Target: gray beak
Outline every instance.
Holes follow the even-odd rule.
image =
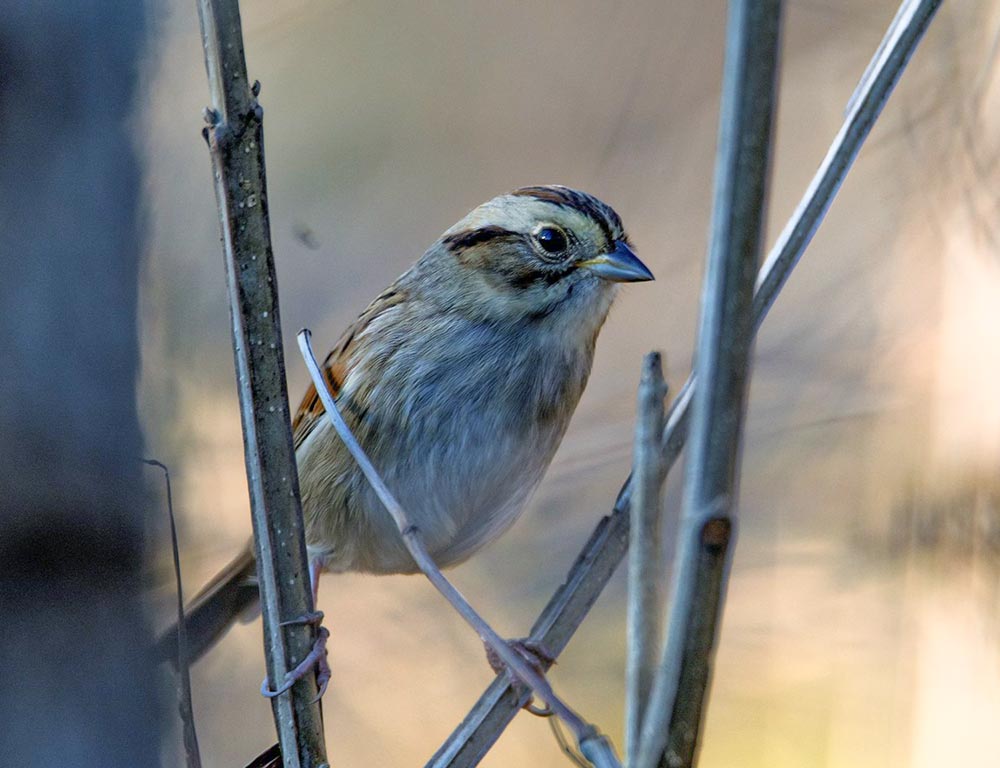
[[[578,266],[585,267],[603,279],[615,282],[632,282],[649,281],[655,279],[649,269],[644,265],[624,242],[616,241],[614,250],[610,252],[580,263]]]

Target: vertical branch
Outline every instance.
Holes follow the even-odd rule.
[[[308,656],[315,642],[314,627],[294,620],[313,611],[286,384],[274,263],[271,246],[263,148],[262,111],[256,100],[257,88],[247,82],[238,0],[200,0],[198,5],[212,106],[205,114],[209,124],[205,131],[213,163],[217,201],[221,219],[234,348],[261,599],[268,680],[277,683]],[[307,674],[272,702],[285,768],[316,768],[327,763],[315,680]]]
[[[660,441],[665,421],[664,409],[665,385],[660,354],[652,351],[643,360],[639,389],[638,417],[636,423],[634,449],[628,571],[627,647],[625,721],[625,740],[628,765],[634,765],[638,751],[639,733],[654,675],[660,642],[661,607],[663,603],[661,536],[661,490],[666,473],[660,450]]]
[[[700,385],[693,399],[690,457],[687,465],[682,513],[664,655],[643,725],[637,767],[654,768],[667,747],[667,764],[674,768],[693,765],[725,588],[727,561],[735,505],[743,420],[749,377],[749,361],[754,331],[753,296],[764,223],[773,116],[776,101],[781,0],[730,0],[712,223],[696,356]]]

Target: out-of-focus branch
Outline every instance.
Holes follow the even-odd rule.
[[[169,470],[162,462],[152,459],[143,459],[142,463],[160,469],[164,475],[166,499],[176,584],[177,616],[176,648],[177,654],[177,671],[179,683],[179,695],[178,708],[182,723],[183,740],[188,768],[201,768],[201,759],[193,710],[187,632],[185,618],[182,578],[176,520],[173,508],[172,489]]]
[[[627,765],[634,765],[638,749],[640,731],[657,664],[660,647],[664,580],[661,529],[661,493],[665,474],[659,445],[665,422],[664,399],[667,391],[659,353],[651,352],[643,360],[640,379],[634,447],[628,574],[627,651],[626,674],[625,737]]]
[[[729,9],[713,209],[696,356],[700,380],[692,405],[691,439],[666,632],[667,640],[642,724],[639,750],[631,768],[654,768],[667,748],[665,766],[687,768],[693,764],[707,695],[716,638],[725,595],[728,557],[736,500],[745,407],[750,377],[750,357],[754,332],[752,301],[763,234],[772,141],[772,126],[778,92],[780,0],[730,0]]]
[[[482,618],[465,598],[447,579],[434,562],[416,525],[412,523],[404,509],[388,488],[343,419],[312,350],[310,341],[311,333],[304,328],[298,335],[300,349],[315,387],[330,421],[395,523],[407,549],[417,565],[429,580],[501,660],[516,678],[544,700],[549,709],[571,729],[583,754],[598,768],[612,768],[620,766],[606,738],[599,733],[595,727],[587,723],[557,696],[545,677],[537,671]]]
[[[198,5],[212,106],[206,113],[205,136],[210,147],[223,240],[237,378],[262,609],[267,678],[279,689],[287,674],[310,656],[316,637],[313,626],[296,620],[313,612],[297,473],[289,414],[274,262],[271,244],[263,148],[262,111],[256,99],[258,87],[247,80],[238,0],[200,0]],[[304,674],[289,690],[271,699],[285,768],[315,768],[326,763],[321,716],[314,676]]]
[[[758,273],[753,306],[754,329],[758,329],[811,240],[942,0],[905,0],[912,9],[904,24],[895,24],[886,36],[889,42],[873,60],[875,65],[862,81],[847,116],[801,200]],[[531,640],[542,641],[553,654],[560,654],[611,577],[627,550],[631,477],[622,487],[611,514],[602,518],[570,570],[568,576],[538,617],[531,633]],[[499,679],[489,686],[468,714],[429,761],[426,768],[464,768],[478,763],[517,713],[527,698]],[[693,371],[671,405],[661,442],[665,471],[669,470],[679,456],[687,436],[690,401],[698,379]]]
[[[152,650],[152,632],[142,588],[152,550],[150,512],[139,458],[143,451],[137,396],[140,356],[137,311],[143,251],[142,137],[134,129],[134,109],[144,98],[138,76],[148,43],[148,7],[137,0],[26,2],[0,1],[0,255],[3,275],[0,285],[0,545],[0,764],[22,768],[131,768],[158,765],[164,757],[164,695]]]

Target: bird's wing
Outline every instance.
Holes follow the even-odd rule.
[[[394,285],[379,295],[344,333],[324,361],[321,370],[334,398],[338,398],[346,378],[356,359],[360,341],[366,328],[377,318],[393,307],[405,302],[405,290]],[[292,421],[294,445],[296,451],[315,428],[324,412],[323,406],[314,384],[310,383]]]

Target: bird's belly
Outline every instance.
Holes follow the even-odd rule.
[[[508,529],[517,518],[542,477],[560,440],[562,430],[486,425],[471,426],[467,421],[462,432],[424,441],[408,430],[390,434],[382,431],[370,455],[384,481],[406,511],[436,562],[443,567],[460,563]],[[339,440],[326,421],[299,452],[300,479],[307,526],[307,542],[313,555],[323,558],[327,570],[384,573],[409,573],[417,570],[396,525],[343,446],[322,448],[322,443]]]
[[[431,555],[443,566],[459,563],[509,528],[542,478],[565,431],[589,372],[589,355],[555,348],[518,344],[521,335],[480,340],[475,346],[484,353],[476,360],[466,356],[447,357],[462,345],[443,336],[440,353],[423,362],[399,353],[391,359],[397,367],[383,372],[377,387],[365,393],[366,410],[356,413],[352,428],[377,470],[417,527]],[[392,573],[416,570],[393,521],[325,418],[297,451],[307,528],[307,541],[314,552],[322,553],[328,569]],[[362,371],[350,374],[340,396],[350,417],[354,382],[371,378]]]
[[[538,446],[511,446],[507,451],[483,450],[451,484],[459,492],[453,493],[448,503],[437,507],[422,508],[419,514],[424,518],[423,526],[428,532],[428,546],[436,562],[445,567],[460,563],[505,532],[519,517],[531,495],[539,483],[549,462],[551,455],[539,455]]]
[[[508,529],[521,513],[529,497],[538,484],[551,458],[550,439],[536,434],[528,441],[520,435],[493,433],[488,437],[474,433],[458,442],[426,446],[418,453],[411,453],[409,460],[386,480],[397,494],[435,561],[443,567],[459,564]],[[413,569],[409,555],[392,547],[372,553],[383,560],[378,570],[396,571]],[[368,509],[369,515],[398,540],[394,524],[376,499],[377,508]]]

